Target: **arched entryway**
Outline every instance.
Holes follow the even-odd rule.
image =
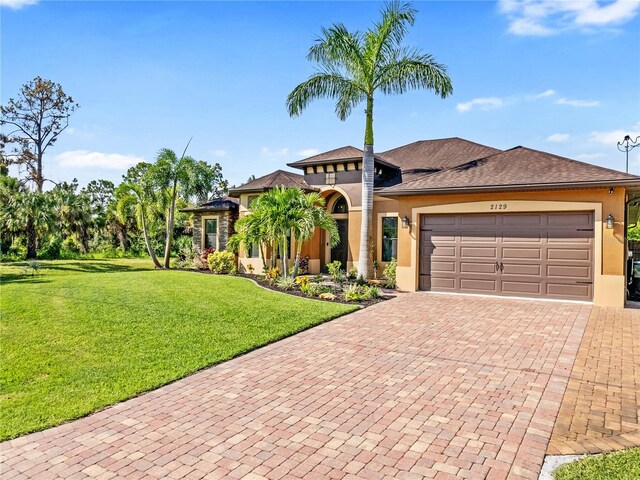
[[[334,193],[328,200],[327,207],[331,215],[336,222],[340,239],[339,243],[333,247],[328,247],[328,255],[326,255],[327,263],[335,261],[340,261],[343,269],[347,269],[348,254],[349,250],[348,245],[348,203],[345,197],[339,193]]]

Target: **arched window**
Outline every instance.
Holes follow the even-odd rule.
[[[341,196],[333,203],[332,213],[337,214],[344,213],[348,213],[348,206],[346,200],[343,196]]]

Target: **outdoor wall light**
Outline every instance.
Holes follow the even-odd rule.
[[[402,222],[402,227],[403,229],[407,229],[409,226],[409,219],[406,215],[404,216],[403,216],[401,220]]]
[[[606,228],[609,229],[613,229],[614,227],[615,218],[611,213],[607,216],[606,221]]]

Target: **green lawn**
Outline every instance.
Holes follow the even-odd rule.
[[[44,262],[41,273],[31,278],[20,274],[21,264],[0,265],[0,360],[2,367],[0,382],[0,440],[46,428],[77,417],[180,378],[206,366],[221,362],[262,345],[354,310],[354,306],[309,300],[261,289],[247,279],[173,271],[153,271],[148,260],[82,260]]]
[[[590,456],[576,462],[564,465],[556,470],[553,475],[556,480],[634,480],[640,478],[640,448],[633,448],[628,450],[602,455]]]

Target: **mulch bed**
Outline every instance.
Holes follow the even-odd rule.
[[[239,273],[231,276],[246,278],[252,280],[262,287],[279,292],[304,298],[328,302],[355,305],[365,308],[395,297],[394,293],[382,292],[380,297],[373,299],[362,301],[348,301],[338,294],[336,294],[336,299],[332,300],[307,295],[298,290],[284,290],[264,279],[260,279],[255,275],[243,274]],[[204,274],[217,275],[208,269],[206,270],[188,270],[195,272]]]

